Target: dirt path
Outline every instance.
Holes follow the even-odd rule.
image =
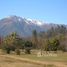
[[[41,62],[43,61],[38,61],[27,59],[15,56],[9,55],[0,55],[0,57],[4,57],[9,58],[23,62],[35,64],[42,65],[48,64],[52,64],[58,67],[67,67],[67,65],[64,64],[66,63],[60,62],[46,62],[48,61]]]

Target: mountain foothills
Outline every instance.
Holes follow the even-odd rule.
[[[20,36],[24,37],[31,36],[32,35],[32,31],[35,30],[39,33],[40,32],[44,32],[48,30],[52,27],[55,27],[59,25],[55,24],[48,24],[44,22],[36,20],[28,19],[16,16],[10,16],[8,17],[7,17],[3,19],[0,20],[0,34],[1,36],[5,36],[11,34],[13,32],[17,32]]]

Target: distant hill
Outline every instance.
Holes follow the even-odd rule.
[[[23,37],[27,36],[31,36],[32,35],[32,31],[35,30],[37,30],[37,32],[45,31],[51,28],[52,27],[56,27],[58,25],[56,24],[48,24],[44,22],[36,20],[28,19],[16,16],[11,16],[4,18],[0,20],[0,35],[3,36],[9,35],[9,34],[13,32],[17,32],[20,36],[25,36]]]

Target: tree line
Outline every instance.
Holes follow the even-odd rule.
[[[17,55],[20,55],[21,50],[20,52],[20,50],[24,49],[26,54],[30,54],[31,53],[31,49],[38,49],[39,51],[39,48],[42,52],[42,50],[45,51],[56,51],[60,50],[63,51],[67,51],[67,29],[65,25],[59,25],[56,27],[51,27],[51,29],[50,29],[45,32],[36,33],[38,32],[35,30],[32,31],[32,36],[27,38],[20,37],[16,32],[14,32],[7,36],[3,38],[0,38],[0,48],[6,52],[6,53],[10,54],[11,51],[15,51]]]

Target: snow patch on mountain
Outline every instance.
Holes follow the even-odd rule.
[[[42,22],[37,20],[33,20],[33,23],[37,25],[43,25],[43,23]]]
[[[33,20],[28,18],[27,21],[28,19],[29,23],[37,25],[41,26],[39,25],[43,25],[43,23],[42,22],[37,20]]]
[[[21,18],[18,18],[18,21],[21,21]]]

